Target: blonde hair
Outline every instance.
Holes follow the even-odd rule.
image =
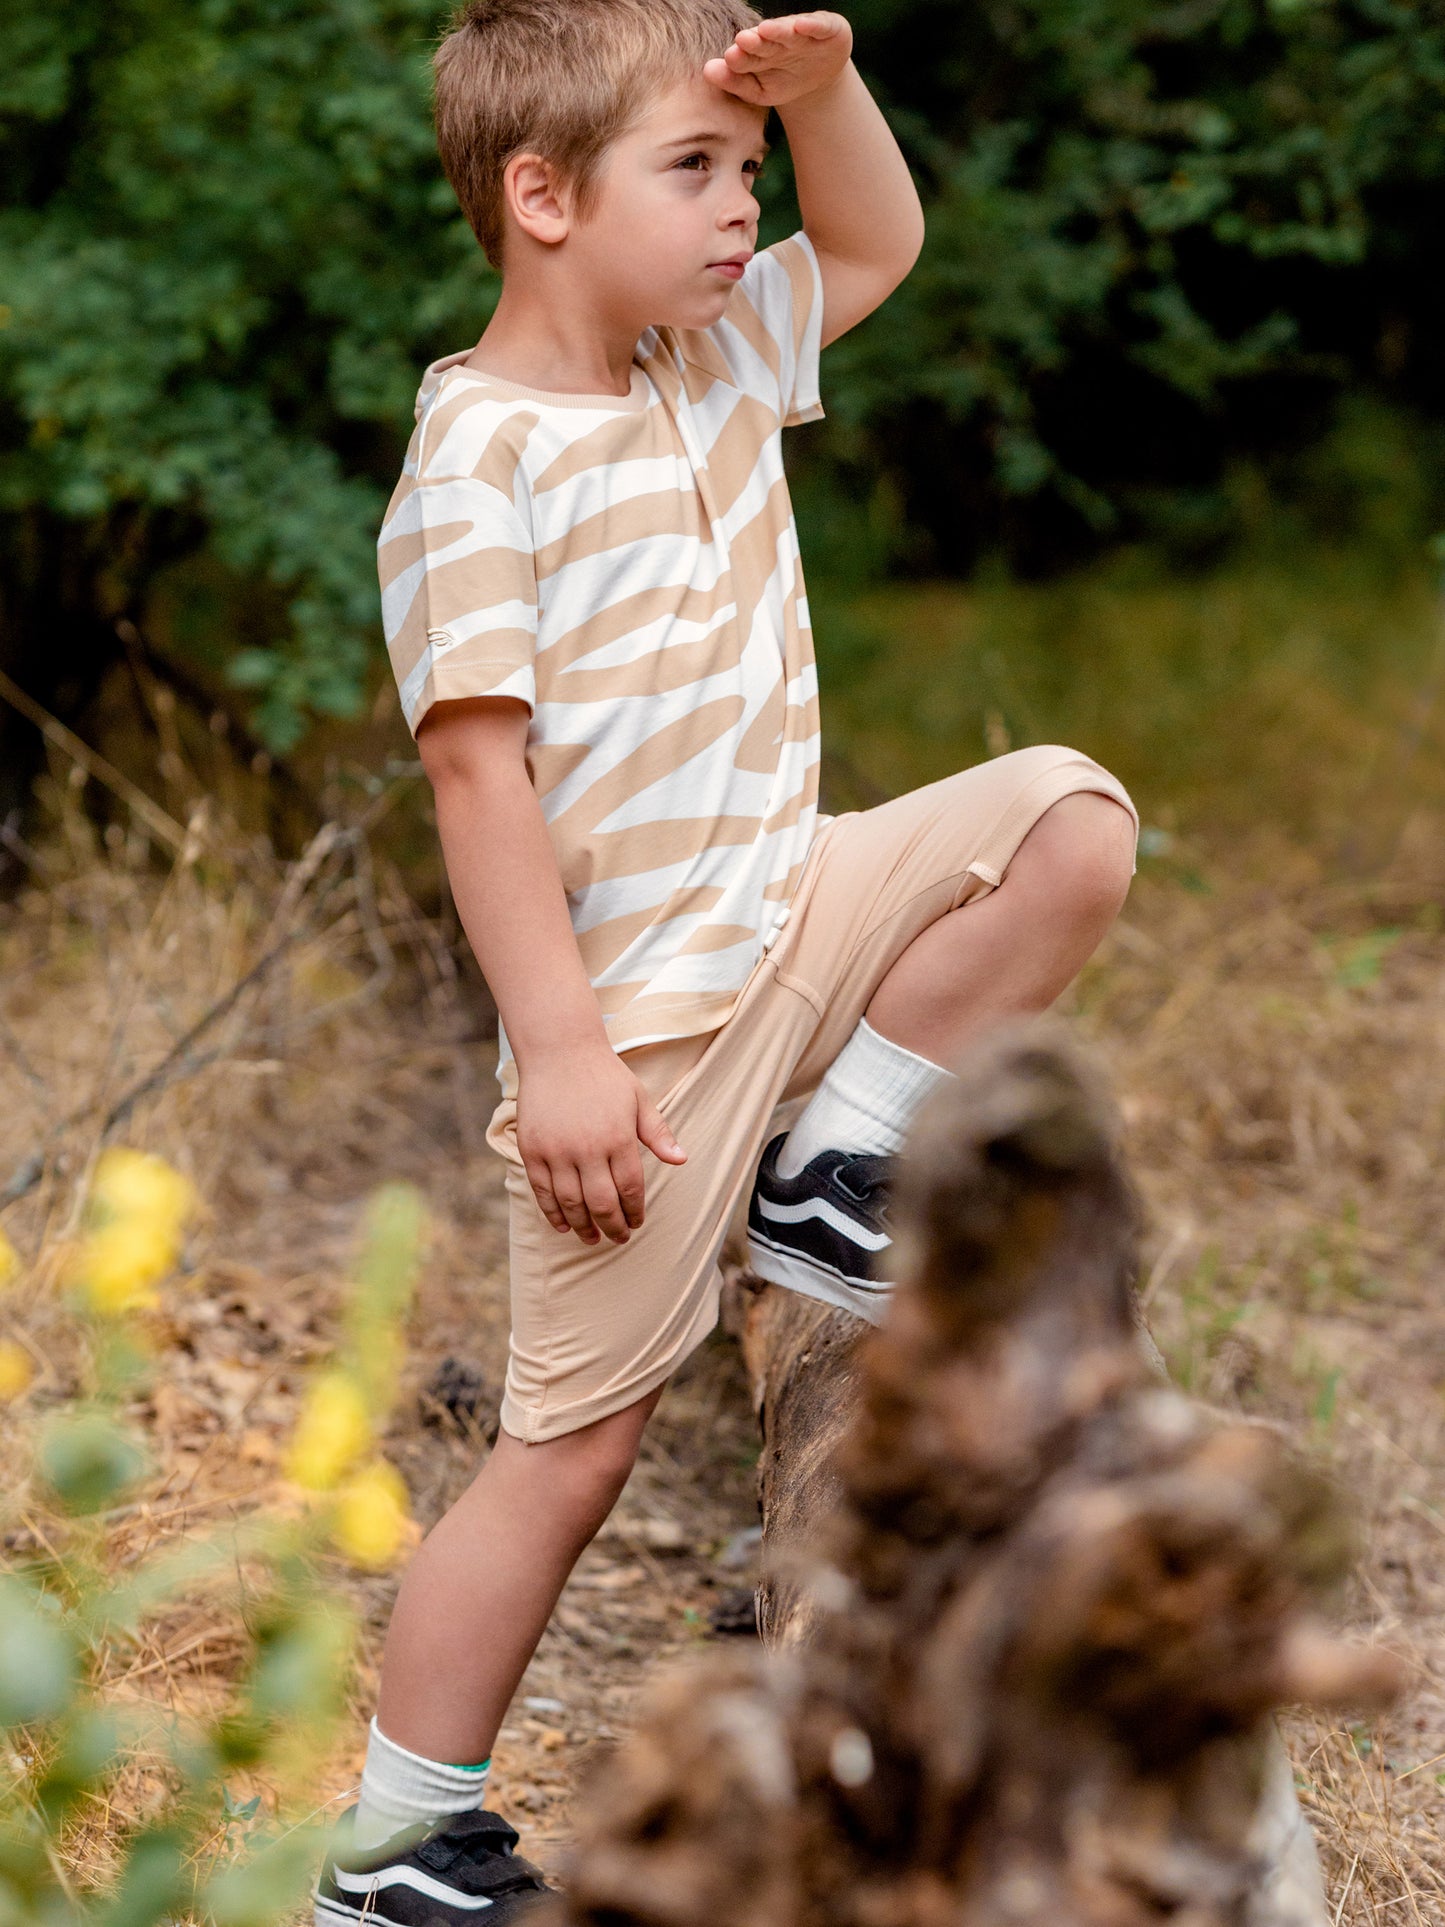
[[[464,213],[493,266],[501,267],[504,169],[515,154],[532,151],[553,163],[576,190],[578,210],[585,217],[594,193],[597,173],[608,146],[646,113],[658,95],[727,50],[738,31],[761,18],[745,0],[465,0],[434,57],[436,129],[441,162]]]

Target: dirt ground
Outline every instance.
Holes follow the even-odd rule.
[[[1115,1078],[1150,1226],[1141,1284],[1153,1328],[1177,1378],[1204,1398],[1282,1421],[1336,1472],[1360,1518],[1360,1558],[1340,1616],[1408,1657],[1413,1679],[1405,1701],[1378,1725],[1287,1724],[1302,1797],[1319,1833],[1339,1923],[1445,1921],[1445,1223],[1437,1199],[1445,1126],[1445,823],[1419,815],[1359,881],[1336,858],[1269,835],[1224,852],[1154,837],[1124,921],[1070,1001],[1071,1018]],[[138,1412],[167,1471],[144,1525],[152,1538],[267,1501],[308,1369],[330,1347],[363,1201],[382,1179],[412,1179],[427,1195],[431,1229],[402,1400],[386,1443],[424,1524],[436,1518],[475,1471],[500,1384],[506,1329],[505,1228],[497,1169],[481,1138],[493,1091],[484,1013],[443,932],[418,916],[393,872],[356,840],[288,867],[199,819],[188,825],[167,877],[134,834],[98,838],[58,788],[51,836],[17,855],[28,875],[0,917],[0,1185],[38,1149],[50,1151],[42,1176],[0,1218],[24,1255],[64,1242],[99,1121],[160,1065],[171,1069],[132,1105],[118,1136],[171,1157],[191,1174],[209,1209],[188,1276],[167,1290],[165,1367]],[[715,1333],[670,1386],[615,1518],[579,1565],[498,1742],[489,1798],[523,1827],[525,1852],[558,1867],[578,1776],[626,1728],[640,1683],[658,1666],[723,1633],[752,1577],[756,1439],[735,1348]],[[130,1663],[127,1686],[179,1706],[221,1692],[240,1651],[235,1627],[158,1626],[149,1653]],[[361,1578],[337,1565],[335,1579],[365,1615],[351,1723],[316,1806],[339,1809],[358,1777],[393,1577]],[[29,1400],[55,1400],[68,1390],[60,1307],[42,1292],[9,1309],[40,1370]],[[139,1775],[73,1844],[76,1868],[95,1866],[104,1825],[144,1812],[161,1790]],[[21,1414],[0,1412],[0,1460],[15,1450]],[[250,986],[188,1044],[188,1032],[244,980]]]

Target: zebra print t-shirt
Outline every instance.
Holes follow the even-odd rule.
[[[798,546],[781,456],[780,428],[817,417],[821,282],[811,243],[801,234],[753,257],[718,323],[705,331],[649,330],[638,343],[628,397],[543,394],[466,368],[459,353],[428,368],[417,400],[417,427],[378,544],[385,630],[404,709],[413,733],[435,701],[489,695],[518,697],[531,709],[526,763],[549,828],[578,943],[614,1048],[707,1032],[722,1023],[788,904],[816,827],[819,738],[815,665]],[[503,1038],[503,1090],[511,1056]]]

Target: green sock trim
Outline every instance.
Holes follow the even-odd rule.
[[[491,1766],[491,1756],[478,1764],[456,1763],[451,1763],[454,1770],[470,1773],[485,1773]]]

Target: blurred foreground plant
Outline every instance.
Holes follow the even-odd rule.
[[[314,1787],[341,1715],[355,1627],[328,1583],[320,1556],[331,1547],[365,1568],[384,1568],[413,1534],[401,1477],[373,1448],[393,1400],[422,1228],[420,1201],[407,1187],[386,1187],[372,1201],[339,1356],[314,1383],[294,1435],[279,1500],[224,1530],[130,1548],[126,1531],[158,1491],[159,1473],[123,1409],[166,1371],[159,1287],[175,1269],[197,1200],[186,1180],[155,1156],[112,1149],[96,1165],[77,1246],[62,1269],[81,1359],[77,1392],[44,1412],[14,1407],[28,1464],[0,1513],[13,1542],[38,1549],[0,1578],[0,1927],[138,1927],[190,1917],[225,1927],[264,1927],[302,1899],[317,1841]],[[245,1651],[220,1702],[194,1715],[138,1696],[125,1682],[147,1631],[162,1614],[198,1604],[209,1621],[240,1614]],[[67,1865],[70,1839],[102,1807],[119,1772],[141,1757],[164,1788],[153,1812],[114,1842],[117,1871],[102,1891],[88,1892]],[[0,1400],[22,1400],[33,1376],[29,1352],[9,1340],[0,1346]],[[255,1824],[260,1798],[238,1801],[231,1784],[245,1774],[276,1792],[276,1811]],[[0,1283],[19,1289],[26,1270],[7,1239],[0,1246]]]

